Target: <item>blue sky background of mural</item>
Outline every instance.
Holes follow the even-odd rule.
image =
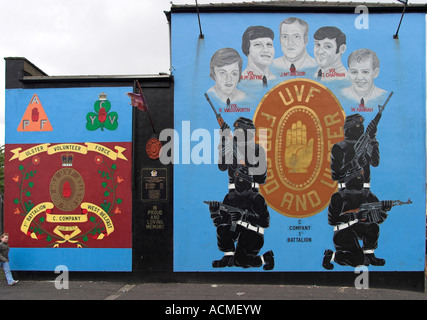
[[[0,14],[1,43],[0,48],[0,72],[4,75],[4,57],[25,57],[50,75],[79,75],[156,74],[160,72],[169,72],[169,34],[167,21],[163,12],[170,10],[170,0],[128,0],[124,1],[112,0],[92,0],[88,1],[78,0],[69,1],[61,0],[22,0],[18,1],[9,1],[2,3]],[[0,76],[0,144],[4,144],[4,76]],[[198,4],[217,3],[240,3],[245,1],[233,0],[199,0]],[[195,4],[190,0],[173,1],[174,4]],[[368,0],[367,3],[372,2],[396,3],[398,1]],[[410,3],[425,3],[425,0],[410,0]]]

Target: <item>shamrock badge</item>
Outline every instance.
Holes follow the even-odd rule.
[[[91,131],[94,131],[100,128],[103,132],[105,128],[111,130],[116,130],[118,126],[118,116],[117,112],[109,112],[111,108],[111,104],[109,100],[107,100],[107,95],[104,93],[99,94],[99,100],[95,101],[94,108],[96,113],[92,112],[89,112],[86,117],[87,122],[86,124],[86,128]]]

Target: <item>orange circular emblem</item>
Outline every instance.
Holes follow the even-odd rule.
[[[259,141],[266,148],[267,158],[267,182],[260,187],[260,191],[271,208],[283,215],[296,218],[310,217],[322,211],[329,204],[331,195],[337,190],[337,182],[332,180],[330,167],[331,157],[331,149],[334,144],[344,139],[343,127],[345,118],[345,114],[338,100],[330,90],[318,82],[305,79],[293,79],[281,83],[269,91],[260,102],[254,116],[254,123],[260,136]]]
[[[162,146],[161,142],[156,138],[152,138],[147,142],[146,147],[146,152],[149,158],[153,160],[159,159]]]

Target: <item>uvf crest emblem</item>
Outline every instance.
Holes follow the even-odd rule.
[[[339,102],[329,89],[317,82],[305,79],[296,79],[283,82],[272,89],[263,97],[254,116],[254,123],[257,129],[265,129],[267,133],[267,143],[266,147],[268,172],[266,184],[261,186],[260,190],[270,207],[285,216],[299,218],[312,216],[323,210],[329,204],[331,194],[337,190],[337,183],[331,179],[330,166],[330,152],[333,145],[344,138],[343,127],[345,115]]]

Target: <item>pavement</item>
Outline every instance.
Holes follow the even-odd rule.
[[[212,301],[216,300],[223,301],[288,300],[427,300],[427,294],[423,292],[418,292],[388,289],[358,289],[351,287],[308,286],[286,285],[251,285],[196,283],[135,283],[96,281],[70,281],[68,289],[56,289],[54,281],[37,281],[21,280],[14,286],[7,286],[3,281],[0,285],[0,296],[2,300],[143,300],[196,301],[207,300]]]
[[[351,285],[340,285],[290,284],[225,283],[221,281],[199,281],[193,282],[159,281],[150,281],[146,279],[112,274],[76,276],[70,273],[67,282],[65,277],[59,278],[58,274],[14,274],[15,279],[20,279],[15,286],[7,286],[1,271],[0,280],[0,300],[122,300],[155,301],[163,301],[159,304],[151,304],[162,314],[167,311],[168,306],[175,306],[190,301],[195,305],[208,302],[217,303],[224,301],[229,304],[248,302],[264,301],[297,300],[427,300],[427,292],[407,288],[402,289],[370,287],[365,289],[358,289]]]

